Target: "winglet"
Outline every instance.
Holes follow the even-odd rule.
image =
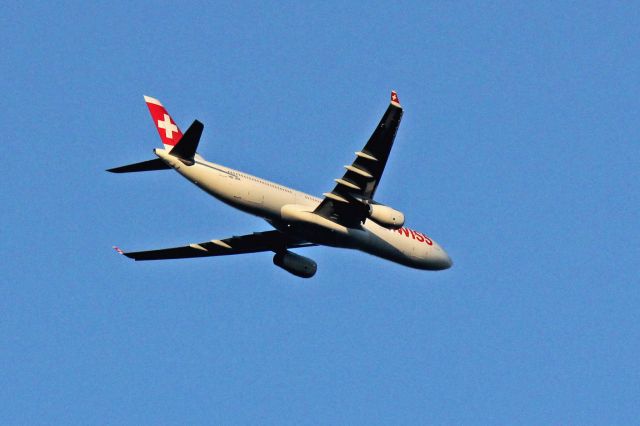
[[[119,254],[124,255],[124,251],[118,247],[117,246],[113,246],[113,249]]]
[[[391,104],[392,104],[398,107],[401,107],[397,93],[394,89],[391,93]]]

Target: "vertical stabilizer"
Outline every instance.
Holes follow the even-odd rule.
[[[170,151],[178,142],[183,137],[182,133],[175,122],[171,117],[159,100],[148,96],[144,96],[145,101],[149,109],[153,121],[165,148]]]

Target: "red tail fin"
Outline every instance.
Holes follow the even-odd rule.
[[[144,96],[145,101],[149,109],[150,113],[160,137],[166,149],[170,149],[177,144],[182,137],[182,133],[174,121],[159,100],[148,96]]]

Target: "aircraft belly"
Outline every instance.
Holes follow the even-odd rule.
[[[358,245],[365,244],[368,237],[368,233],[362,229],[348,228],[335,222],[313,213],[311,207],[303,205],[293,204],[283,205],[280,211],[280,219],[271,222],[275,227],[280,230],[302,239],[318,244],[346,248],[357,248]]]
[[[365,239],[367,235],[356,235],[363,234],[362,231],[352,230],[349,234],[345,234],[314,224],[301,222],[291,223],[289,222],[285,223],[278,221],[271,221],[272,225],[277,229],[296,238],[308,241],[320,245],[335,247],[356,249],[360,244],[357,243],[364,237]]]

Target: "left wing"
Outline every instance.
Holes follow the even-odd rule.
[[[229,255],[271,251],[275,252],[291,248],[315,246],[315,244],[292,238],[276,230],[257,233],[239,236],[235,236],[221,240],[212,240],[205,242],[178,247],[168,248],[155,250],[131,252],[125,252],[115,246],[114,248],[117,252],[137,261],[204,257]]]
[[[339,179],[334,179],[337,184],[331,192],[324,194],[325,198],[316,209],[314,213],[349,227],[354,226],[365,220],[368,215],[369,209],[368,204],[372,201],[386,164],[403,114],[403,110],[400,104],[396,92],[392,91],[390,104],[377,127],[362,150],[356,153],[356,158],[352,164],[344,167],[348,171]]]

